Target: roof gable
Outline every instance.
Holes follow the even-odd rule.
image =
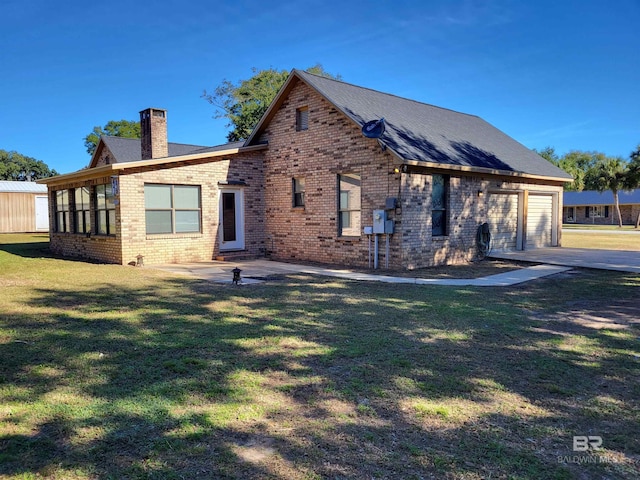
[[[386,130],[379,140],[403,161],[412,161],[428,164],[436,164],[445,168],[481,169],[512,174],[539,176],[568,181],[572,179],[568,174],[477,116],[457,112],[300,71],[294,70],[246,143],[255,142],[292,88],[296,81],[303,81],[314,89],[339,110],[361,127],[365,122],[385,117]]]

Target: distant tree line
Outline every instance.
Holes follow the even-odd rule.
[[[40,179],[58,175],[56,171],[49,168],[47,164],[40,160],[30,157],[24,155],[14,151],[7,151],[0,148],[0,180],[19,181],[35,181]]]
[[[560,157],[552,147],[547,147],[540,151],[535,152],[574,177],[574,181],[566,183],[564,187],[566,191],[594,190],[599,192],[612,191],[619,224],[622,228],[622,222],[619,205],[619,192],[634,189],[640,187],[640,145],[630,154],[628,159],[621,157],[611,157],[599,152],[572,151]]]

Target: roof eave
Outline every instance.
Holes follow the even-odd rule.
[[[444,170],[448,170],[466,173],[470,173],[487,174],[499,176],[504,176],[518,178],[524,178],[536,180],[543,180],[564,183],[573,181],[573,178],[556,177],[529,173],[480,167],[473,167],[461,165],[455,165],[438,163],[419,160],[405,160],[400,161],[408,165]]]
[[[211,152],[145,160],[112,164],[99,167],[90,168],[41,180],[37,182],[49,185],[56,185],[86,179],[99,177],[129,169],[154,166],[182,162],[187,162],[193,160],[206,159],[232,155],[245,152],[258,151],[267,148],[268,144],[261,144],[253,146],[234,148]]]

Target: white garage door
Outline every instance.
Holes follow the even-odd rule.
[[[527,218],[527,236],[526,249],[552,246],[553,232],[553,195],[529,195],[528,199]]]
[[[511,194],[493,193],[489,195],[488,208],[488,222],[490,227],[492,250],[516,250],[518,237],[517,233],[518,227],[518,194]]]

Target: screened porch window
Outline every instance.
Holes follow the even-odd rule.
[[[95,186],[96,233],[102,235],[115,235],[115,226],[116,220],[114,196],[111,183],[108,184],[103,184]]]
[[[76,188],[74,193],[75,199],[75,233],[89,233],[91,229],[90,218],[90,198],[89,187],[82,187],[80,188]]]
[[[69,190],[59,190],[55,192],[56,205],[56,232],[70,232],[70,215]]]

